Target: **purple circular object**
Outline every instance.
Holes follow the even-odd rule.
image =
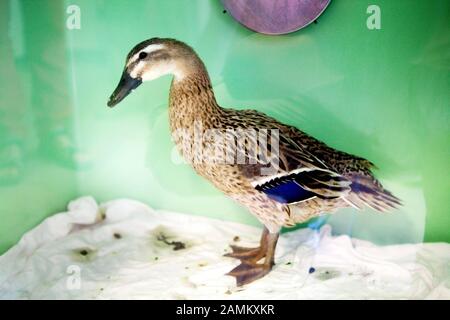
[[[284,34],[296,31],[307,26],[319,17],[329,4],[331,0],[221,0],[226,9],[235,19],[248,28],[257,32],[272,35]]]

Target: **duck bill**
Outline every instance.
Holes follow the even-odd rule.
[[[108,103],[106,104],[110,107],[113,107],[123,100],[127,95],[139,86],[142,82],[143,81],[139,78],[134,78],[130,76],[128,72],[125,69],[118,84],[116,88],[110,97]]]

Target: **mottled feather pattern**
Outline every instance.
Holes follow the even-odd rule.
[[[209,129],[223,130],[224,134],[229,129],[252,129],[257,131],[277,129],[279,134],[279,160],[277,164],[264,162],[257,158],[253,163],[237,164],[191,163],[195,170],[201,175],[210,181],[219,189],[246,207],[272,232],[277,232],[281,226],[290,226],[326,212],[333,212],[337,209],[352,206],[360,209],[367,206],[379,211],[384,211],[400,206],[400,201],[388,191],[372,176],[371,169],[375,166],[367,160],[332,148],[294,127],[281,123],[275,119],[255,110],[239,110],[223,108],[217,104],[206,69],[200,59],[194,54],[192,63],[197,67],[196,73],[188,76],[180,82],[172,81],[169,105],[169,119],[172,132],[182,129],[194,136],[194,121],[201,121],[204,130]],[[276,188],[293,191],[296,187],[283,186],[289,183],[294,183],[303,189],[297,196],[285,196],[278,194]],[[276,171],[273,181],[268,177],[261,175],[261,169],[276,164]],[[181,141],[174,136],[175,143],[181,153],[193,145],[186,146],[186,140]],[[245,155],[249,159],[254,156],[255,151]],[[252,141],[248,141],[248,146],[254,145]],[[267,179],[262,183],[257,183],[262,179]],[[304,171],[295,173],[299,168]],[[269,144],[268,149],[274,147]]]
[[[352,192],[352,196],[348,200],[355,203],[357,207],[361,208],[365,205],[371,207],[371,208],[380,212],[386,212],[392,209],[394,209],[401,205],[401,201],[390,192],[382,187],[382,186],[372,175],[350,174],[352,182],[351,186]],[[357,196],[355,200],[355,195]]]

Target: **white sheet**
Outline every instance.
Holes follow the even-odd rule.
[[[281,236],[278,247],[275,268],[268,276],[242,288],[236,288],[234,278],[223,275],[238,264],[238,260],[222,257],[230,243],[246,246],[256,246],[261,230],[249,226],[178,213],[156,211],[139,202],[124,199],[112,201],[99,206],[92,197],[84,197],[70,202],[67,212],[53,215],[25,235],[18,244],[0,257],[0,299],[118,299],[342,299],[420,299],[424,298],[450,299],[450,244],[440,243],[395,245],[382,247],[346,236],[331,236],[331,227],[325,226],[318,232],[308,229],[298,230]],[[186,248],[175,250],[174,240],[185,244]]]

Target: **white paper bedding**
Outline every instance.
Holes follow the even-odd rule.
[[[294,231],[281,236],[278,246],[275,267],[267,277],[241,288],[236,287],[234,278],[223,275],[239,263],[236,259],[223,257],[232,243],[244,246],[257,246],[261,230],[245,225],[178,213],[156,211],[137,201],[122,199],[98,205],[92,197],[84,197],[70,202],[67,212],[53,215],[22,237],[20,242],[0,257],[0,298],[5,299],[398,299],[450,299],[450,244],[439,243],[380,246],[346,236],[332,236],[330,226],[324,226],[319,232],[308,229]]]

